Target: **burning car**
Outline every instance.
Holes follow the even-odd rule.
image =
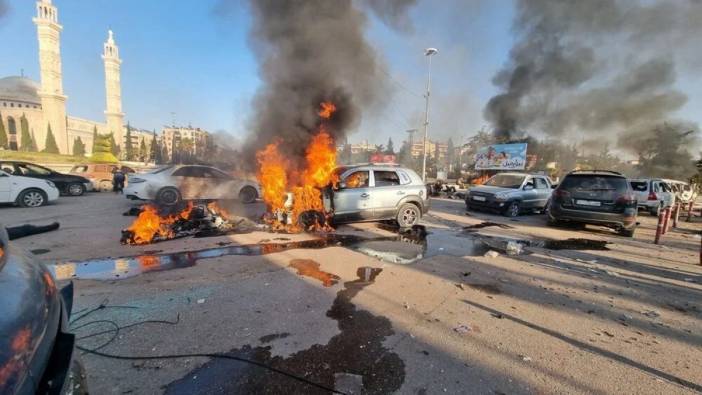
[[[217,168],[199,165],[177,165],[162,168],[152,172],[131,177],[125,191],[126,198],[134,200],[151,200],[162,206],[174,206],[185,200],[217,200],[238,199],[244,203],[253,203],[261,195],[257,183],[247,180],[237,179]]]

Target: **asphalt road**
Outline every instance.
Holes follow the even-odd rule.
[[[693,393],[702,391],[702,271],[699,265],[700,219],[667,233],[662,246],[653,245],[654,219],[643,214],[635,239],[622,238],[608,230],[594,227],[583,230],[547,228],[543,215],[528,215],[513,220],[489,214],[466,213],[462,202],[435,198],[430,213],[423,220],[429,233],[424,242],[413,237],[398,239],[391,229],[371,223],[340,226],[336,233],[344,236],[321,244],[305,242],[318,236],[273,234],[260,232],[201,239],[185,238],[139,247],[119,245],[120,231],[135,218],[121,215],[132,205],[122,197],[104,193],[75,198],[62,197],[55,205],[33,209],[0,207],[0,220],[7,225],[60,221],[60,230],[15,241],[15,245],[32,252],[76,284],[74,327],[83,347],[115,356],[152,359],[119,359],[83,354],[92,393],[204,393],[329,393],[328,387],[344,393],[519,393]],[[524,254],[510,256],[499,250],[510,239],[524,243]],[[233,209],[239,214],[256,218],[263,210],[261,203]],[[588,249],[547,249],[544,240],[588,239],[550,246]],[[501,225],[463,229],[489,220]],[[495,257],[483,256],[492,249],[500,253]]]

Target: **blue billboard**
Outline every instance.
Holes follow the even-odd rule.
[[[517,143],[515,144],[495,144],[480,148],[475,156],[475,170],[524,170],[526,163],[527,143]]]

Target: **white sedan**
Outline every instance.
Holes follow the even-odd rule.
[[[255,182],[238,179],[214,167],[195,165],[179,165],[165,167],[149,173],[130,176],[128,180],[128,185],[124,191],[127,198],[137,200],[152,200],[162,205],[174,205],[183,200],[215,200],[238,199],[244,203],[253,203],[260,195],[259,187]]]
[[[46,204],[59,198],[59,191],[53,182],[46,180],[21,176],[12,175],[0,169],[0,203],[15,203],[24,207],[38,207]]]

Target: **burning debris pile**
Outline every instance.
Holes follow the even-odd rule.
[[[213,202],[206,204],[198,205],[188,202],[186,206],[172,211],[160,208],[151,204],[144,205],[137,217],[130,227],[122,231],[121,244],[142,245],[189,236],[202,237],[223,235],[236,232],[241,233],[249,232],[256,228],[254,224],[244,218],[233,216]]]
[[[330,121],[337,107],[332,102],[322,102],[318,114],[320,120],[316,135],[314,135],[306,149],[304,168],[299,168],[279,151],[280,141],[268,144],[265,148],[257,152],[256,158],[259,166],[258,178],[268,211],[263,220],[270,225],[272,230],[290,232],[330,230],[329,219],[332,213],[330,207],[325,208],[323,202],[323,193],[330,193],[329,187],[338,182],[338,176],[334,171],[336,164],[336,150],[334,142],[326,127],[326,122]]]

